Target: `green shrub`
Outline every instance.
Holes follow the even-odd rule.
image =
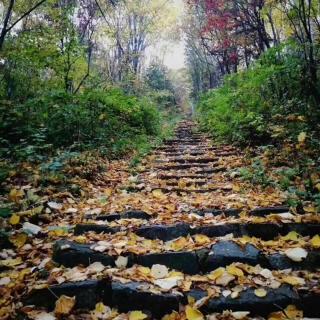
[[[83,150],[89,148],[104,147],[112,153],[117,147],[121,153],[133,147],[130,143],[138,135],[155,135],[159,132],[161,117],[159,111],[152,102],[147,99],[126,95],[119,89],[111,89],[107,91],[90,91],[75,95],[55,91],[51,94],[28,100],[22,104],[15,105],[11,103],[3,102],[0,106],[0,143],[3,156],[9,155],[18,159],[24,159],[35,160],[41,154],[48,154],[57,148],[70,148],[70,150]]]
[[[268,50],[265,54],[248,69],[225,77],[222,86],[208,92],[201,99],[197,111],[198,117],[202,127],[216,137],[225,140],[246,144],[264,144],[278,138],[296,137],[297,133],[306,130],[314,130],[317,125],[314,120],[319,114],[319,109],[315,106],[310,97],[306,95],[306,80],[303,75],[303,60],[297,48],[289,43]]]

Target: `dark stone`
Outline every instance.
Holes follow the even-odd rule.
[[[71,296],[69,297],[76,296],[76,303],[75,308],[88,309],[94,309],[97,302],[104,300],[111,300],[111,284],[106,280],[85,280],[87,281],[74,282],[57,285],[50,286],[50,289],[46,288],[37,290],[33,289],[27,297],[23,301],[24,305],[35,305],[38,307],[44,307],[50,310],[54,309],[56,300],[62,295]]]
[[[97,233],[112,233],[112,234],[120,231],[120,227],[110,227],[105,225],[89,224],[77,224],[74,230],[74,234],[76,235],[80,235],[87,232],[92,231],[96,232]]]
[[[285,227],[285,234],[290,233],[288,232],[294,231],[303,236],[309,236],[313,237],[315,235],[320,234],[320,224],[304,223],[289,223],[284,225]]]
[[[275,223],[248,223],[250,224],[241,225],[241,234],[244,235],[252,236],[263,239],[264,240],[271,240],[282,234],[282,235],[286,233],[284,229],[282,224],[280,225],[279,225]]]
[[[225,298],[222,295],[216,298],[210,299],[205,307],[209,312],[221,312],[225,310],[240,311],[249,311],[253,314],[250,315],[261,315],[263,316],[275,311],[279,311],[285,308],[291,304],[296,304],[299,298],[298,294],[292,289],[288,286],[282,286],[278,289],[274,289],[264,288],[267,292],[266,296],[261,298],[257,297],[254,293],[254,289],[251,288],[241,292],[238,298],[234,299],[229,296]]]
[[[286,206],[275,206],[273,207],[266,207],[256,208],[250,211],[250,215],[259,216],[263,216],[261,217],[274,213],[284,213],[290,211],[290,208]]]
[[[201,216],[205,216],[207,214],[211,214],[215,216],[217,216],[223,214],[226,216],[233,216],[237,217],[241,211],[240,209],[223,209],[225,210],[220,209],[216,209],[212,208],[213,209],[205,209],[197,211],[195,213]]]
[[[260,252],[257,248],[250,244],[248,244],[243,248],[231,241],[221,241],[216,244],[212,246],[211,251],[203,262],[202,265],[203,271],[210,271],[215,269],[221,267],[228,265],[234,262],[240,262],[255,265],[259,263]]]
[[[240,228],[240,224],[235,223],[231,223],[229,224],[211,225],[201,226],[191,229],[192,230],[192,234],[204,234],[208,236],[209,237],[217,237],[224,236],[228,234],[233,233],[235,237],[241,236]]]
[[[319,318],[320,316],[320,310],[319,306],[320,298],[320,293],[307,291],[303,290],[299,290],[299,294],[300,298],[296,305],[299,310],[302,310],[305,317],[310,317]]]
[[[167,252],[163,253],[159,253],[136,256],[136,263],[145,266],[151,267],[155,264],[160,264],[165,265],[170,268],[178,270],[188,274],[195,274],[199,272],[199,266],[198,259],[196,253],[192,252]]]
[[[182,298],[177,295],[168,293],[156,294],[150,292],[142,291],[138,288],[146,284],[138,282],[132,283],[123,284],[119,282],[112,282],[112,305],[118,308],[120,312],[127,312],[131,310],[146,310],[150,311],[155,318],[160,318],[166,314],[168,314],[175,310],[179,310],[179,303]],[[106,300],[105,303],[110,305],[110,301]]]
[[[152,216],[143,211],[126,211],[128,212],[121,213],[117,213],[106,215],[100,215],[96,216],[96,220],[104,220],[109,222],[121,219],[140,219],[149,220],[151,217]]]
[[[144,226],[136,230],[136,234],[142,237],[150,239],[159,239],[164,241],[168,241],[182,236],[187,236],[190,232],[190,227],[188,224],[182,223],[178,223],[180,224],[170,225],[160,225]]]
[[[105,265],[113,266],[115,265],[113,257],[103,253],[97,252],[91,249],[90,250],[90,245],[82,244],[78,244],[70,241],[60,240],[55,243],[53,250],[53,260],[60,264],[61,264],[67,267],[73,267],[78,265],[82,265],[87,266],[94,262],[98,261]]]
[[[277,253],[269,256],[265,256],[265,260],[266,259],[268,264],[267,266],[271,269],[281,269],[279,270],[291,268],[295,270],[303,270],[301,269],[310,270],[314,270],[320,267],[320,252],[318,251],[309,251],[307,257],[300,262],[296,262],[287,257],[286,255]]]
[[[0,249],[7,249],[12,248],[14,247],[12,243],[9,240],[9,234],[1,231],[0,229]]]

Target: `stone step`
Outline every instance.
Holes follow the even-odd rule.
[[[206,162],[205,164],[199,163],[190,163],[186,164],[175,164],[163,166],[154,166],[153,169],[156,170],[180,170],[194,168],[206,168],[211,169],[212,166],[216,166],[220,165],[218,163],[214,163],[210,164],[210,167]]]
[[[203,234],[209,237],[221,237],[232,233],[236,237],[248,236],[260,238],[263,240],[271,240],[281,235],[285,235],[292,231],[296,232],[303,236],[313,236],[320,233],[320,223],[273,223],[269,222],[267,223],[246,223],[248,224],[236,223],[215,224],[200,226],[193,226],[186,223],[179,223],[166,225],[162,224],[146,225],[138,228],[134,227],[130,228],[126,228],[126,231],[132,231],[142,237],[150,239],[159,239],[165,241],[172,240],[182,236],[183,237],[196,234]],[[77,224],[74,230],[74,234],[79,235],[91,231],[98,233],[116,233],[120,231],[121,227],[111,227],[106,225],[96,224]]]
[[[118,213],[104,214],[95,215],[89,214],[90,215],[85,215],[85,218],[88,219],[104,220],[109,222],[118,220],[123,219],[137,219],[148,220],[153,216],[143,211],[135,210],[131,210],[133,211],[126,211],[122,213]]]
[[[249,215],[264,217],[270,214],[274,214],[285,213],[290,211],[290,208],[287,206],[275,206],[271,207],[261,207],[253,209],[249,211]],[[211,209],[196,210],[195,213],[201,216],[204,216],[208,214],[211,214],[215,216],[223,214],[226,216],[233,216],[238,217],[242,210],[240,209],[224,209],[226,210],[213,208]]]
[[[100,280],[90,280],[52,285],[47,288],[37,289],[33,289],[23,301],[23,305],[33,305],[53,310],[57,299],[63,295],[70,296],[74,296],[76,300],[75,309],[94,309],[96,303],[101,302],[108,306],[117,308],[121,312],[126,312],[134,310],[141,310],[151,314],[153,318],[158,319],[174,311],[178,311],[180,304],[187,304],[188,295],[198,300],[207,296],[207,292],[200,289],[196,289],[183,293],[156,293],[147,290],[149,284],[142,282],[135,282],[123,283],[106,279]],[[218,297],[208,298],[208,301],[199,309],[205,314],[227,310],[238,311],[249,311],[251,316],[267,316],[270,312],[281,311],[289,305],[295,305],[304,312],[305,317],[320,317],[320,310],[318,306],[320,298],[319,293],[312,291],[306,292],[301,289],[296,291],[291,287],[287,285],[283,285],[277,289],[265,288],[267,295],[262,298],[257,297],[254,292],[255,288],[250,287],[240,293],[238,298],[225,297],[221,295]]]
[[[207,163],[215,163],[220,159],[216,158],[171,158],[169,159],[160,159],[155,161],[155,163],[169,163],[167,162],[174,163],[178,163],[187,164],[192,163],[190,164]]]
[[[172,180],[189,179],[207,179],[211,176],[207,175],[173,175],[167,175],[161,174],[157,176],[157,179],[162,180]]]
[[[225,186],[207,187],[209,188],[195,189],[180,188],[170,187],[170,186],[166,188],[164,187],[153,187],[152,190],[160,190],[164,193],[166,194],[169,193],[175,193],[179,194],[184,193],[200,193],[198,194],[214,192],[218,191],[222,191],[227,192],[232,191],[232,187]]]
[[[128,258],[127,268],[135,264],[150,267],[155,264],[160,264],[187,274],[193,274],[206,273],[214,270],[220,267],[224,267],[236,262],[245,263],[254,266],[259,264],[261,267],[273,270],[293,269],[294,270],[314,270],[320,267],[320,250],[309,250],[306,258],[300,262],[295,262],[291,260],[285,255],[280,253],[270,254],[260,250],[250,244],[241,247],[236,243],[232,241],[220,241],[208,248],[205,246],[195,251],[169,251],[139,255],[127,252],[121,254]],[[100,262],[104,265],[114,267],[118,256],[114,256],[99,252],[94,250],[94,244],[79,244],[75,242],[60,240],[55,243],[53,253],[53,259],[54,261],[67,267],[72,267],[80,265],[87,266],[95,262]]]

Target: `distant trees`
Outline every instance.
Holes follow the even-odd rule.
[[[201,65],[203,70],[211,68],[206,77],[210,87],[214,87],[218,83],[211,78],[220,78],[224,75],[246,68],[263,53],[268,49],[285,41],[292,40],[297,44],[304,58],[305,70],[309,83],[309,93],[319,102],[319,95],[318,73],[319,69],[319,49],[320,27],[319,3],[315,0],[282,0],[278,1],[270,0],[242,0],[238,1],[232,0],[188,0],[188,19],[193,22],[187,26],[187,33],[191,35],[188,43],[195,43],[197,50],[189,50],[189,64],[193,70],[193,65]]]

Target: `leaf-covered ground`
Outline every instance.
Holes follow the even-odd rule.
[[[1,234],[0,319],[126,319],[135,320],[152,318],[200,320],[205,319],[242,319],[259,318],[280,319],[310,317],[320,317],[320,312],[316,302],[320,300],[320,218],[309,204],[298,212],[286,205],[287,194],[272,186],[265,186],[244,182],[237,170],[246,165],[245,155],[241,150],[225,145],[216,145],[202,134],[196,132],[194,122],[184,121],[177,126],[176,137],[158,148],[135,169],[130,168],[128,161],[103,161],[100,157],[82,163],[71,163],[65,170],[69,177],[66,188],[60,188],[59,179],[51,178],[46,187],[39,187],[38,171],[25,164],[29,179],[13,173],[6,186],[10,192],[3,200],[14,205],[15,213],[1,221],[6,232]]]

